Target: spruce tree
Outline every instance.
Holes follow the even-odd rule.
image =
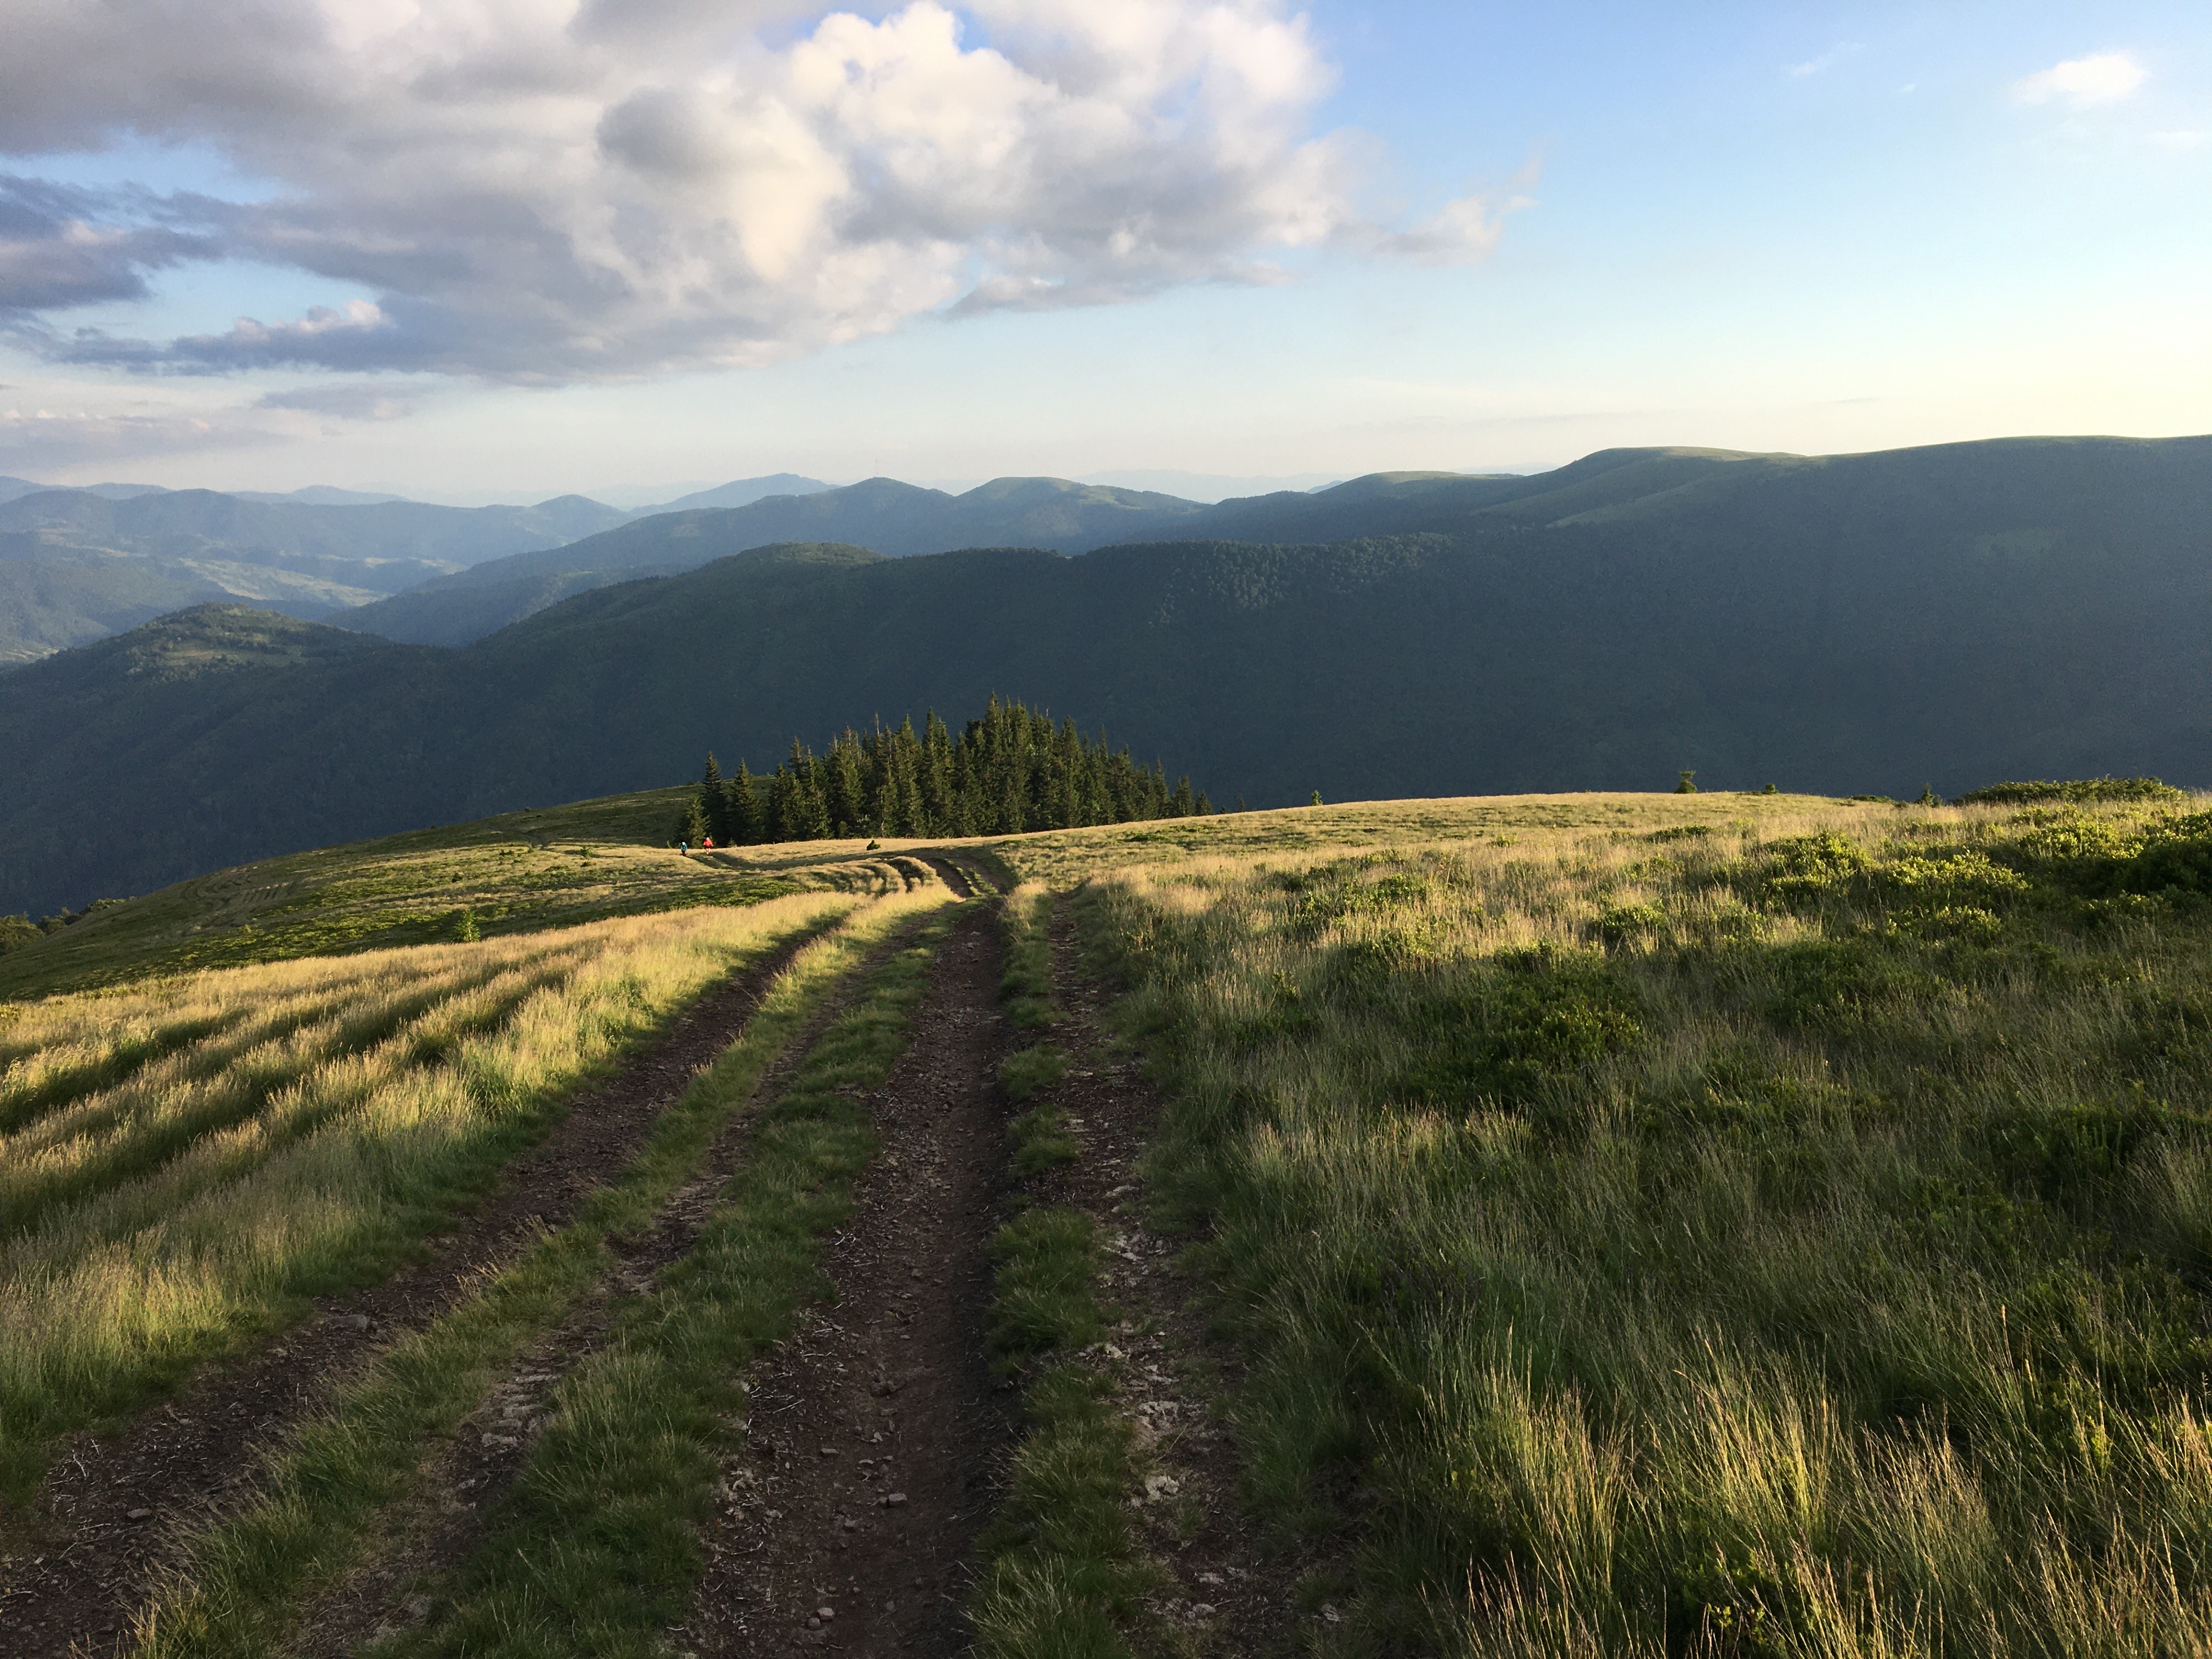
[[[754,781],[742,758],[735,775],[723,782],[723,822],[729,842],[738,845],[753,844],[763,839],[760,807]]]
[[[1125,749],[1111,749],[1104,732],[1086,739],[1071,719],[1055,723],[1048,713],[993,695],[982,715],[957,734],[931,709],[919,734],[909,717],[889,729],[878,720],[865,738],[848,727],[818,757],[795,738],[790,753],[768,778],[768,801],[763,809],[749,772],[722,784],[723,832],[732,842],[810,838],[863,833],[898,836],[969,836],[1212,813],[1212,803],[1184,777],[1171,789],[1162,762],[1139,766]]]

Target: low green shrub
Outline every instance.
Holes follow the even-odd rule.
[[[2108,804],[2176,801],[2188,798],[2185,792],[2154,777],[2117,778],[2107,776],[2087,780],[2060,781],[2051,780],[2007,781],[1980,787],[1954,797],[1953,805],[2029,805],[2055,803],[2081,804]]]

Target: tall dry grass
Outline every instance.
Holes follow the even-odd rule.
[[[1734,823],[1723,805],[1703,833],[1558,832],[1395,844],[1331,860],[1213,856],[1093,880],[1085,923],[1132,979],[1131,1018],[1158,1046],[1178,1097],[1153,1181],[1193,1223],[1255,1360],[1239,1409],[1261,1510],[1328,1529],[1364,1515],[1352,1616],[1329,1632],[1328,1651],[1381,1654],[1409,1642],[1465,1654],[2177,1655],[2212,1651],[2212,1328],[2203,1302],[2212,1237],[2212,902],[2188,887],[2212,824],[2141,811],[1856,811]]]
[[[52,1104],[0,1143],[0,1212],[10,1218],[0,1247],[0,1472],[20,1492],[58,1433],[130,1405],[227,1343],[292,1316],[303,1296],[377,1278],[530,1136],[580,1079],[733,969],[851,910],[854,898],[809,893],[741,910],[711,909],[605,922],[544,934],[211,972],[134,994],[94,994],[28,1006],[7,1030],[13,1049],[0,1098],[27,1099],[57,1076],[80,1075],[179,1030],[205,1033],[142,1058],[105,1089]]]

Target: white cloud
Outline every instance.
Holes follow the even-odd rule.
[[[88,464],[261,447],[315,435],[325,429],[325,422],[303,411],[234,406],[208,408],[141,404],[126,409],[89,407],[58,398],[47,403],[0,406],[0,470],[34,477]]]
[[[2148,79],[2148,70],[2127,51],[2110,51],[2063,62],[2019,81],[2013,88],[2014,96],[2021,102],[2033,104],[2062,101],[2076,109],[2122,101],[2133,94]]]
[[[414,412],[415,404],[396,395],[388,383],[373,380],[302,386],[264,394],[252,405],[255,409],[299,410],[350,422],[383,422],[401,419]]]
[[[921,313],[1115,302],[1189,282],[1280,280],[1275,253],[1329,244],[1426,259],[1479,255],[1496,240],[1496,218],[1472,198],[1397,234],[1364,222],[1355,208],[1361,145],[1309,129],[1333,72],[1287,0],[972,0],[963,12],[927,0],[871,16],[749,0],[248,0],[191,9],[154,0],[54,0],[11,21],[0,67],[0,151],[21,155],[100,144],[114,131],[213,147],[280,189],[252,204],[145,195],[30,205],[15,243],[0,240],[0,314],[143,293],[144,272],[188,258],[234,258],[292,266],[376,295],[374,304],[286,321],[242,320],[229,332],[154,343],[24,324],[17,337],[51,359],[191,372],[285,365],[427,370],[526,383],[629,378],[677,368],[759,363],[890,329]]]
[[[1793,78],[1808,78],[1822,75],[1863,50],[1863,44],[1855,42],[1844,42],[1815,58],[1787,66],[1784,73]]]

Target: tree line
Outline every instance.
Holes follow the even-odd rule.
[[[686,807],[676,833],[686,844],[745,844],[871,835],[903,837],[991,835],[1212,813],[1212,803],[1183,776],[1171,788],[1158,760],[1148,767],[1133,760],[1127,748],[1109,750],[1104,735],[1086,738],[1070,718],[1056,725],[1048,713],[993,696],[982,717],[969,721],[957,737],[932,709],[918,734],[910,718],[864,734],[848,726],[817,756],[795,737],[789,754],[770,775],[753,775],[743,762],[726,778],[710,753],[698,791]]]

